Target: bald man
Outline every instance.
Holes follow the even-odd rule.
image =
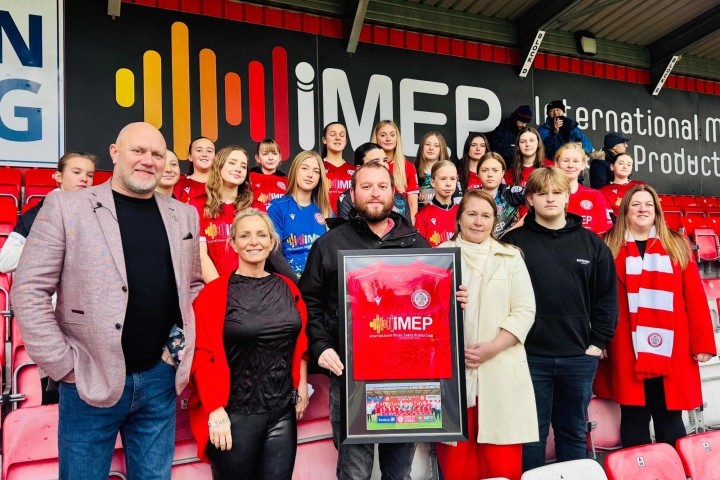
[[[165,164],[166,144],[159,130],[147,123],[132,123],[123,128],[109,150],[114,166],[112,181],[77,192],[50,192],[34,224],[17,270],[11,296],[16,317],[28,352],[44,374],[59,382],[59,443],[60,479],[107,480],[118,431],[124,444],[128,479],[170,479],[174,445],[176,395],[187,385],[193,355],[195,331],[192,303],[202,286],[198,239],[198,219],[195,209],[154,191]],[[57,309],[53,311],[50,297],[57,291]]]

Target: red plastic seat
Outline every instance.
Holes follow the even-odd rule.
[[[112,177],[113,173],[112,171],[108,171],[96,170],[94,173],[93,182],[93,186],[96,186],[101,184],[105,182]]]
[[[58,405],[50,405],[16,410],[8,414],[3,425],[3,446],[2,479],[7,480],[37,480],[54,479],[58,477]],[[109,478],[114,479],[125,478],[125,471],[124,458],[121,448],[120,437],[118,436],[111,466],[111,472]]]
[[[687,217],[694,216],[703,218],[705,215],[705,207],[699,206],[688,206],[683,208],[683,214]]]
[[[720,217],[706,217],[705,222],[707,227],[713,229],[713,230],[718,237],[720,237]]]
[[[17,359],[17,364],[13,366],[13,374],[11,390],[12,409],[15,410],[20,408],[35,407],[40,406],[42,402],[42,390],[40,381],[40,377],[37,365],[31,360],[24,349]],[[19,395],[23,395],[25,399],[17,401],[12,401],[13,399],[17,399]]]
[[[696,206],[697,202],[694,196],[682,195],[676,195],[674,198],[675,205],[679,207]]]
[[[664,216],[666,224],[670,229],[675,231],[679,231],[682,226],[681,221],[681,214],[678,212],[664,212]]]
[[[674,200],[672,195],[658,195],[659,199],[664,210],[666,207],[675,205]]]
[[[669,480],[686,480],[685,472],[681,461],[676,451],[669,444],[658,443],[619,450],[608,455],[605,461],[605,469],[609,480],[634,480],[646,479]]]
[[[707,261],[711,261],[720,260],[720,242],[718,237],[712,229],[708,228],[697,228],[695,231],[695,242],[698,246],[698,256],[700,260]]]
[[[174,480],[193,480],[208,479],[212,478],[211,472],[209,464],[201,461],[197,456],[197,445],[194,439],[184,441],[176,442],[173,460],[171,478]]]
[[[621,448],[620,427],[620,418],[621,414],[619,405],[613,401],[596,397],[592,398],[588,408],[588,420],[592,426],[589,437],[589,448],[594,454],[598,450],[602,450],[607,451]]]
[[[716,197],[701,196],[697,196],[696,201],[698,205],[704,207],[715,206],[719,205]]]
[[[44,197],[45,196],[41,196],[35,195],[27,199],[26,201],[23,205],[21,212],[23,214],[27,212],[30,209],[37,205]]]
[[[45,196],[51,191],[57,188],[57,183],[53,176],[56,170],[44,168],[40,169],[39,168],[28,170],[25,174],[24,184],[25,186],[25,203],[34,198],[41,198]]]
[[[680,218],[680,222],[682,226],[685,230],[685,234],[689,237],[691,237],[694,235],[697,228],[702,228],[706,227],[705,219],[701,217],[693,216],[684,216]]]
[[[693,479],[714,480],[720,480],[720,431],[712,431],[684,437],[678,440],[676,445],[676,449],[679,454],[687,476]]]
[[[12,231],[18,220],[17,209],[12,200],[7,197],[0,197],[0,247],[1,249],[9,235]]]
[[[720,216],[720,206],[716,207],[710,206],[705,208],[705,212],[707,216]]]
[[[10,198],[15,202],[16,209],[19,207],[21,194],[21,172],[17,168],[9,167],[0,167],[0,196],[5,196]]]

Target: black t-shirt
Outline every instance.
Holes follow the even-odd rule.
[[[231,375],[231,388],[226,412],[241,414],[277,411],[290,405],[293,388],[291,370],[293,354],[302,323],[292,293],[284,280],[275,275],[257,278],[233,274],[229,281],[226,315],[223,333],[224,346]]]
[[[166,229],[155,199],[140,199],[126,196],[113,191],[123,250],[128,282],[128,301],[122,335],[122,345],[127,372],[131,373],[145,370],[153,366],[159,359],[173,324],[182,325],[176,281]]]
[[[646,249],[647,244],[647,240],[636,240],[635,242],[640,254],[641,258],[644,258],[644,256]]]

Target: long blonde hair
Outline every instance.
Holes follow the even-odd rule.
[[[656,236],[652,243],[659,240],[674,264],[678,264],[685,270],[691,258],[690,247],[684,236],[668,228],[665,222],[660,200],[654,188],[645,184],[639,184],[630,188],[624,196],[619,207],[618,217],[615,225],[605,236],[605,242],[612,252],[613,257],[617,257],[621,247],[626,243],[626,235],[629,231],[628,216],[631,201],[634,194],[644,191],[649,193],[653,197],[655,216],[654,224]]]
[[[312,200],[320,210],[324,218],[328,218],[332,216],[332,211],[329,199],[329,182],[327,178],[322,160],[317,152],[313,151],[303,151],[294,158],[289,169],[288,176],[288,187],[286,195],[294,197],[297,187],[297,179],[300,168],[304,160],[312,157],[316,159],[320,173],[320,178],[318,183],[312,192],[311,196]]]
[[[220,150],[217,154],[212,164],[210,174],[206,186],[206,202],[204,208],[203,213],[206,218],[217,218],[220,214],[223,205],[222,194],[224,185],[221,175],[221,171],[229,156],[235,151],[240,151],[246,158],[246,163],[249,163],[249,158],[245,149],[237,145],[230,145]],[[241,211],[251,206],[253,199],[249,177],[249,168],[248,168],[245,179],[237,188],[237,196],[234,202],[235,211]]]
[[[393,152],[393,174],[396,189],[401,193],[405,193],[407,189],[405,158],[402,147],[402,141],[399,128],[397,124],[390,120],[381,120],[374,127],[370,142],[374,143],[378,143],[377,139],[377,135],[380,129],[388,125],[392,126],[396,132],[396,146]]]

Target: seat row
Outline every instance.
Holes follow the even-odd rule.
[[[3,424],[2,478],[6,480],[46,480],[58,478],[58,405],[46,405],[14,410],[7,415]],[[293,479],[300,480],[318,478],[330,478],[334,475],[337,458],[337,453],[333,444],[328,408],[329,385],[328,378],[323,375],[310,375],[308,381],[313,387],[312,401],[302,420],[298,422],[298,448]],[[186,389],[177,399],[176,410],[176,427],[175,450],[172,471],[172,480],[210,480],[212,476],[208,465],[196,458],[197,446],[191,434],[187,406],[190,391]],[[110,480],[126,479],[126,470],[122,444],[118,435],[111,465]]]
[[[720,197],[704,196],[680,195],[675,195],[661,194],[659,196],[664,210],[670,206],[683,207],[691,206],[710,207],[715,207],[720,206]]]

